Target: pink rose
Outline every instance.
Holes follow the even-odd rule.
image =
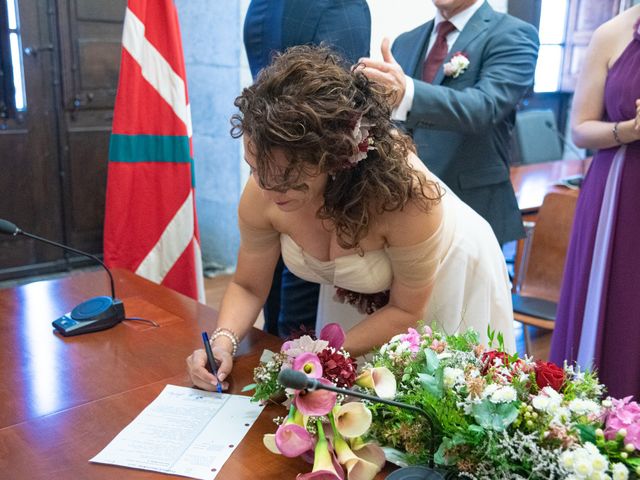
[[[625,444],[632,443],[636,449],[640,449],[640,405],[636,402],[631,401],[632,397],[628,396],[620,400],[616,399],[612,399],[613,406],[608,413],[605,424],[605,437],[610,440],[615,438],[619,430],[626,429],[627,434],[624,440]]]

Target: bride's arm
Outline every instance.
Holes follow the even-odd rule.
[[[385,230],[394,276],[390,290],[390,299],[387,305],[366,318],[348,332],[344,346],[353,356],[360,356],[385,343],[393,336],[415,326],[422,318],[433,288],[433,281],[438,262],[438,246],[442,216],[442,204],[435,204],[427,214],[413,204],[409,204],[402,210],[387,215]]]
[[[265,203],[254,181],[249,180],[241,199],[238,213],[241,239],[236,271],[231,280],[223,297],[218,317],[217,327],[232,332],[241,340],[253,325],[268,294],[272,280],[273,274],[280,252],[279,233],[274,230],[268,218]],[[204,350],[200,349],[193,352],[187,360],[188,371],[194,384],[199,387],[213,391],[217,383],[215,377],[206,370],[207,358]],[[227,377],[233,367],[233,341],[227,336],[221,335],[211,341],[214,356],[219,363],[218,378],[222,381]]]

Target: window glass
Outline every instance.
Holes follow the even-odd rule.
[[[563,66],[563,60],[565,45],[566,26],[568,11],[568,0],[542,0],[539,34],[541,44],[535,74],[534,92],[554,92],[560,88],[560,79]]]
[[[562,65],[563,50],[563,46],[559,45],[541,45],[536,68],[534,90],[536,92],[552,92],[559,90],[559,82]]]
[[[0,15],[0,52],[5,51],[2,54],[2,69],[5,77],[4,90],[2,97],[5,115],[6,117],[6,112],[23,111],[26,109],[26,98],[22,50],[19,18],[17,6],[17,0],[0,0],[5,2],[6,8],[4,9],[0,8],[0,13],[3,9],[6,15]]]
[[[567,13],[568,9],[567,0],[542,0],[539,34],[541,44],[562,44],[565,40],[565,32]]]

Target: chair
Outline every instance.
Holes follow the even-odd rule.
[[[518,111],[516,115],[515,127],[516,139],[520,160],[524,164],[530,164],[557,160],[561,159],[563,154],[562,143],[559,136],[554,113],[550,110],[527,110],[525,111]]]
[[[515,293],[512,294],[514,319],[523,324],[526,352],[530,352],[530,337],[527,329],[529,325],[553,331],[555,321],[564,267],[576,205],[577,196],[574,190],[566,193],[549,193],[545,196],[534,225],[527,225],[527,235],[521,260],[515,281]]]

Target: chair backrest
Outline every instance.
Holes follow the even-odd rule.
[[[558,160],[562,158],[562,144],[557,134],[557,128],[554,113],[550,110],[527,110],[517,112],[516,117],[515,126],[516,140],[520,156],[520,159],[523,164],[527,164]]]
[[[555,302],[559,301],[559,296],[566,256],[573,222],[577,199],[576,192],[571,191],[566,193],[548,193],[545,197],[537,217],[533,231],[528,240],[529,244],[525,248],[525,253],[517,281],[521,287],[518,293],[524,296],[540,298]]]

